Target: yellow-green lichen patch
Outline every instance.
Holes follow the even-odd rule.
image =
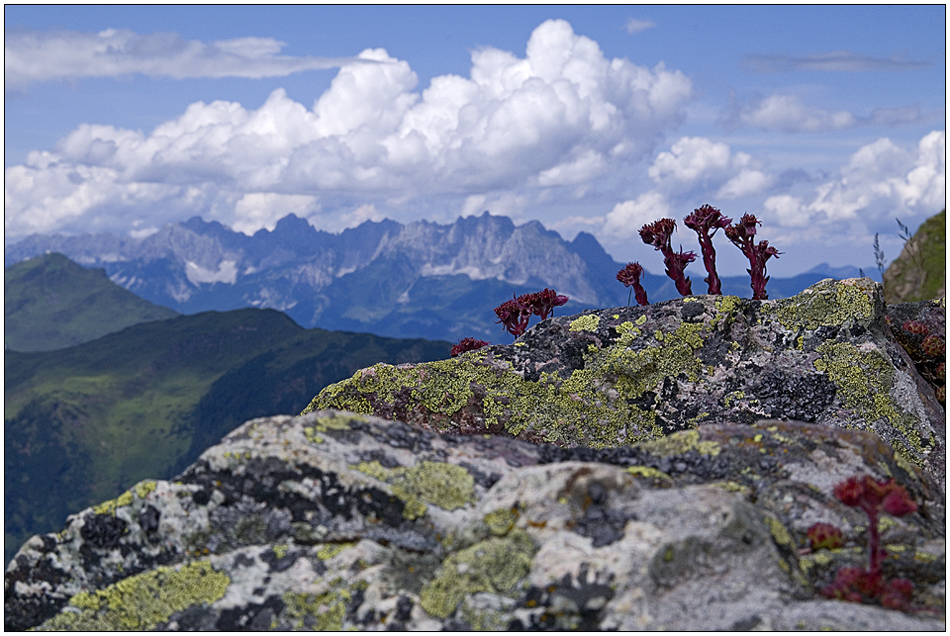
[[[316,418],[313,426],[305,426],[303,430],[305,437],[313,443],[322,443],[323,439],[318,433],[324,433],[330,430],[341,430],[343,431],[351,429],[349,423],[352,416],[333,415]]]
[[[730,408],[735,400],[740,399],[744,399],[746,396],[744,392],[737,390],[738,391],[733,391],[725,395],[723,399],[723,403],[726,408]]]
[[[330,583],[330,590],[321,594],[312,594],[288,592],[281,597],[286,606],[283,615],[290,621],[292,630],[299,631],[306,629],[317,631],[342,631],[347,605],[352,599],[354,591],[367,588],[368,584],[364,581],[360,581],[350,588],[343,586],[342,579],[337,578]]]
[[[826,566],[830,564],[835,560],[834,553],[842,551],[840,550],[832,550],[822,549],[799,557],[799,563],[802,570],[807,574],[816,566]]]
[[[925,453],[917,428],[917,418],[911,414],[900,411],[889,394],[894,382],[894,370],[890,363],[879,353],[872,351],[862,351],[852,344],[827,341],[816,348],[820,356],[814,363],[815,368],[826,375],[835,384],[844,404],[868,424],[884,419],[902,434],[903,439],[897,438],[887,440],[895,449],[895,455],[904,454],[917,464],[922,467]],[[906,449],[904,440],[912,446]]]
[[[492,534],[498,536],[503,536],[513,529],[519,517],[517,508],[501,508],[485,514],[483,519]]]
[[[724,489],[729,492],[735,492],[747,496],[752,493],[752,489],[749,487],[733,481],[723,481],[719,482],[714,482],[710,483],[711,486]]]
[[[449,511],[465,506],[475,501],[474,479],[464,468],[452,464],[424,461],[415,466],[387,469],[375,460],[371,462],[364,462],[350,467],[390,484],[394,495],[402,499],[405,505],[403,515],[410,520],[423,516],[427,509],[425,504],[432,504]]]
[[[769,527],[773,538],[778,544],[783,545],[790,546],[794,545],[789,532],[781,522],[768,515],[764,515],[764,519]]]
[[[517,593],[516,586],[529,572],[536,549],[532,540],[524,531],[516,529],[504,537],[493,537],[478,543],[446,558],[437,576],[423,588],[420,595],[422,608],[431,615],[440,618],[446,618],[454,613],[459,604],[465,596],[481,592],[487,592],[502,595]]]
[[[94,514],[114,514],[116,509],[119,507],[130,505],[133,501],[133,491],[139,498],[144,499],[150,492],[154,491],[157,485],[155,481],[144,481],[138,483],[115,499],[107,501],[93,507]]]
[[[796,546],[789,532],[782,522],[768,514],[764,514],[763,518],[769,528],[771,536],[776,544],[784,549],[787,554],[796,556],[788,559],[779,556],[779,565],[783,571],[793,576],[796,582],[802,585],[808,585],[797,559],[797,550]]]
[[[774,309],[781,324],[792,332],[801,328],[812,330],[822,326],[838,326],[859,323],[867,324],[873,316],[873,307],[869,296],[870,290],[857,285],[845,284],[835,281],[821,281],[795,297],[778,302]]]
[[[594,314],[589,314],[580,317],[571,322],[569,326],[569,331],[596,331],[599,325],[600,319],[598,315]]]
[[[690,430],[675,433],[662,438],[641,443],[639,446],[644,450],[657,457],[664,457],[681,454],[696,449],[700,454],[714,456],[719,454],[721,447],[718,442],[710,441],[701,441],[698,430]]]
[[[637,465],[627,467],[626,471],[636,477],[655,479],[672,482],[672,478],[666,473],[655,468]]]
[[[70,601],[70,605],[80,611],[65,610],[42,625],[40,629],[57,630],[106,631],[137,631],[154,629],[158,624],[167,621],[173,613],[204,603],[210,604],[222,598],[231,580],[225,573],[213,570],[210,562],[205,560],[182,566],[177,570],[167,566],[161,566],[152,571],[127,578],[98,591],[78,593]]]
[[[674,332],[662,334],[663,341],[651,346],[643,346],[641,331],[628,321],[617,327],[618,338],[608,347],[585,351],[583,368],[573,370],[567,379],[555,373],[542,373],[537,381],[527,380],[512,369],[511,363],[493,357],[491,361],[458,358],[419,364],[409,368],[398,368],[381,364],[359,371],[349,380],[327,388],[313,400],[307,410],[330,408],[368,413],[373,410],[371,404],[398,405],[397,420],[404,409],[410,418],[428,411],[430,424],[448,429],[454,416],[464,408],[484,419],[486,430],[502,427],[510,434],[565,445],[580,444],[595,448],[630,444],[662,436],[653,410],[633,402],[647,391],[656,391],[666,378],[675,378],[682,374],[692,381],[698,381],[705,368],[694,353],[703,343],[703,323],[682,324]],[[598,317],[590,314],[575,320]]]
[[[321,560],[329,560],[344,551],[355,546],[357,542],[343,542],[341,543],[329,543],[322,545],[320,549],[317,552],[317,557]]]

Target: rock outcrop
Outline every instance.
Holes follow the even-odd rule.
[[[410,630],[469,629],[807,629],[944,630],[944,498],[939,484],[927,473],[904,461],[874,434],[796,422],[763,421],[752,424],[712,424],[630,447],[597,450],[532,444],[499,436],[448,436],[369,416],[323,411],[295,418],[280,416],[249,421],[207,452],[175,482],[142,482],[117,499],[72,516],[62,532],[32,538],[6,572],[5,627],[53,629],[385,629]],[[919,504],[918,512],[881,524],[888,553],[884,575],[905,577],[915,582],[914,613],[826,599],[816,592],[841,567],[866,560],[865,516],[831,496],[833,485],[855,473],[895,478]],[[806,530],[816,521],[831,522],[845,530],[845,548],[808,552]]]
[[[926,470],[942,483],[945,473],[945,412],[936,399],[935,387],[922,380],[887,325],[880,284],[866,279],[823,280],[790,299],[757,302],[732,296],[693,296],[651,305],[591,311],[577,316],[555,317],[531,328],[511,345],[492,345],[450,360],[402,366],[377,365],[357,372],[350,380],[325,388],[305,410],[335,408],[400,420],[441,432],[460,434],[492,433],[563,446],[613,447],[630,444],[711,423],[727,421],[751,423],[761,418],[784,418],[876,432],[905,459]]]
[[[59,533],[35,536],[21,548],[5,573],[5,628],[138,630],[393,629],[945,630],[945,439],[943,410],[935,397],[939,349],[927,336],[944,335],[945,303],[921,303],[884,308],[879,285],[859,279],[821,282],[793,299],[770,301],[704,296],[548,319],[508,346],[491,346],[450,360],[401,366],[376,365],[324,390],[300,417],[277,416],[249,421],[207,451],[174,481],[143,481],[117,498],[71,516]],[[833,487],[856,474],[893,480],[906,490],[917,511],[880,520],[884,578],[913,582],[909,609],[827,599],[820,591],[845,567],[862,567],[868,560],[867,515],[838,501]],[[842,529],[843,547],[812,549],[807,530],[820,521]]]

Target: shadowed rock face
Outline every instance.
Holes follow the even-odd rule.
[[[500,436],[449,436],[369,416],[322,410],[302,417],[277,416],[250,421],[210,449],[174,482],[142,482],[119,498],[72,516],[61,533],[35,537],[23,547],[6,573],[5,621],[7,629],[389,629],[405,630],[546,628],[553,629],[860,629],[943,630],[944,498],[939,484],[925,472],[902,460],[875,434],[798,422],[715,423],[630,447],[595,449],[532,444]],[[856,473],[895,478],[919,504],[918,512],[885,523],[882,538],[889,551],[884,574],[914,580],[916,605],[939,607],[930,613],[908,614],[880,607],[826,600],[815,592],[841,565],[860,565],[866,558],[864,514],[839,503],[831,494],[834,484]],[[818,520],[843,528],[847,548],[809,552],[806,529]]]
[[[608,447],[626,445],[721,421],[751,423],[763,417],[795,419],[835,427],[874,431],[897,450],[903,458],[944,480],[945,412],[934,395],[935,386],[923,380],[887,325],[880,286],[869,279],[826,280],[787,300],[755,301],[729,296],[694,296],[647,306],[599,310],[578,315],[552,318],[530,329],[512,345],[489,346],[451,360],[400,366],[376,365],[322,391],[307,409],[336,408],[402,420],[437,431],[458,434],[492,433],[563,446]],[[933,309],[943,317],[944,305]]]
[[[704,295],[637,308],[612,309],[546,320],[509,345],[488,347],[446,361],[394,367],[379,364],[323,391],[301,417],[277,416],[249,421],[207,451],[175,481],[143,481],[118,498],[72,515],[61,532],[34,537],[21,548],[5,575],[5,626],[9,629],[398,629],[593,629],[944,630],[945,565],[944,418],[933,391],[937,383],[935,344],[914,340],[943,331],[945,306],[934,302],[884,308],[878,284],[856,279],[823,281],[793,299],[762,302]],[[867,564],[867,516],[835,499],[834,486],[855,474],[894,480],[906,489],[919,510],[899,518],[881,516],[884,577],[913,581],[913,613],[826,599],[816,591],[831,582],[840,568]],[[806,530],[819,521],[842,528],[844,548],[811,551]]]

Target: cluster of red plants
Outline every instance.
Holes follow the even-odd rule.
[[[914,585],[906,579],[887,579],[883,576],[881,564],[884,552],[880,545],[878,515],[882,510],[891,515],[899,517],[917,511],[917,505],[904,488],[890,479],[880,483],[869,476],[854,476],[834,486],[834,494],[837,499],[850,507],[859,508],[867,514],[869,521],[868,532],[869,568],[842,567],[838,570],[834,581],[820,590],[824,596],[852,602],[878,603],[885,607],[903,610],[909,609]],[[812,550],[841,548],[844,543],[841,530],[828,523],[816,523],[808,529],[807,533]]]
[[[526,331],[531,316],[537,316],[543,321],[553,314],[554,308],[566,304],[570,298],[564,295],[559,295],[552,289],[546,288],[539,292],[524,294],[503,303],[494,309],[499,319],[496,323],[501,323],[509,333],[516,337],[522,334]],[[490,343],[472,338],[465,338],[452,348],[450,355],[454,357],[464,352],[478,349]]]
[[[753,300],[766,300],[768,296],[765,287],[770,277],[766,275],[766,261],[773,256],[777,258],[780,253],[765,240],[755,243],[756,226],[761,224],[754,215],[746,214],[734,225],[731,219],[723,216],[719,210],[707,204],[695,210],[683,220],[685,224],[697,233],[705,267],[708,275],[704,280],[708,286],[708,294],[721,295],[721,283],[715,269],[716,253],[711,239],[720,228],[724,229],[727,238],[742,251],[749,260],[751,268],[747,270],[752,280]],[[639,232],[644,243],[652,246],[663,254],[666,273],[675,283],[678,292],[683,296],[692,295],[690,279],[684,275],[686,266],[695,260],[697,255],[693,251],[683,252],[682,245],[677,253],[673,251],[671,243],[672,234],[676,226],[675,219],[664,218],[643,226]],[[629,264],[617,274],[617,279],[627,287],[632,287],[639,305],[649,304],[640,280],[643,270],[638,262]]]
[[[537,316],[543,321],[552,313],[554,308],[563,305],[569,300],[567,296],[557,294],[554,290],[546,288],[542,291],[519,296],[503,303],[494,310],[499,319],[497,322],[503,325],[509,333],[517,337],[526,331],[530,317],[533,315]]]
[[[945,371],[946,342],[943,334],[930,333],[929,327],[924,322],[913,320],[907,320],[898,328],[887,319],[895,337],[912,359],[918,372],[935,388],[936,397],[941,404],[945,404],[946,400]]]

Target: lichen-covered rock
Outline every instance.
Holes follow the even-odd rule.
[[[179,630],[288,629],[430,630],[449,629],[805,629],[944,630],[945,500],[941,484],[872,433],[786,420],[711,424],[624,448],[565,448],[488,435],[452,436],[370,416],[320,410],[300,417],[278,416],[249,421],[206,452],[174,482],[142,482],[114,500],[72,515],[61,532],[35,537],[22,547],[4,575],[6,629],[175,629]],[[866,516],[836,501],[832,486],[855,473],[896,479],[919,505],[915,513],[881,520],[885,575],[914,581],[913,613],[825,599],[815,590],[831,581],[838,566],[858,564],[866,558]],[[820,520],[842,528],[846,546],[835,550],[808,551],[807,527]]]
[[[788,300],[756,301],[730,296],[692,296],[651,305],[602,310],[549,319],[530,329],[511,345],[493,345],[447,360],[395,367],[381,364],[359,371],[350,379],[323,389],[304,412],[331,407],[401,420],[436,431],[463,434],[499,434],[562,446],[610,447],[627,445],[712,423],[727,421],[751,423],[761,418],[786,418],[842,428],[875,431],[908,461],[930,472],[942,484],[945,473],[945,414],[931,385],[923,382],[887,326],[881,286],[864,278],[839,281],[827,278]]]

